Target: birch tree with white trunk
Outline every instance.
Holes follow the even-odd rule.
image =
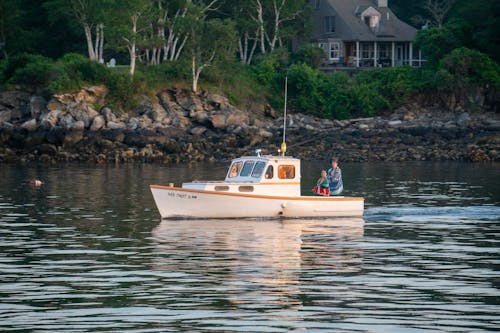
[[[196,94],[198,91],[199,82],[201,73],[208,67],[213,65],[220,61],[228,61],[235,55],[236,35],[233,20],[225,20],[215,19],[207,20],[205,16],[201,16],[198,21],[193,23],[188,43],[191,54],[192,90]]]
[[[105,26],[104,22],[110,5],[110,0],[49,0],[44,5],[50,15],[55,16],[62,14],[74,19],[83,30],[89,58],[94,61],[102,61],[104,42],[104,34]]]

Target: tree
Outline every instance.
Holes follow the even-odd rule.
[[[153,9],[154,3],[149,0],[122,0],[113,10],[113,21],[111,21],[112,29],[110,33],[112,36],[112,47],[119,50],[125,48],[129,55],[129,69],[130,75],[134,76],[140,48],[142,47],[146,48],[150,36],[144,35],[150,27],[151,22],[154,13]]]
[[[423,8],[430,14],[434,24],[438,27],[442,27],[446,16],[453,6],[456,0],[428,0],[423,4]]]
[[[44,5],[53,20],[59,15],[64,15],[74,19],[83,30],[86,42],[89,59],[96,61],[102,61],[103,57],[104,39],[104,22],[108,16],[109,0],[49,0]]]
[[[207,20],[205,16],[201,16],[192,26],[188,43],[191,52],[192,82],[192,88],[193,92],[197,93],[200,75],[204,69],[217,63],[223,61],[229,61],[235,54],[236,34],[233,21],[226,19],[227,20],[215,19]]]

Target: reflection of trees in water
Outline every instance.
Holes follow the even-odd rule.
[[[315,276],[320,269],[330,273],[336,271],[356,271],[360,269],[362,252],[352,243],[363,236],[364,221],[360,219],[340,219],[338,220],[290,220],[286,221],[226,220],[197,220],[163,221],[153,231],[153,242],[158,252],[153,261],[153,269],[186,274],[188,281],[192,275],[213,292],[215,286],[223,287],[226,291],[219,291],[233,305],[250,304],[260,298],[262,304],[300,304],[300,299],[296,296],[302,292],[301,287],[308,283],[307,275]]]

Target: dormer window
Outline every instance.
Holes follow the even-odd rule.
[[[374,29],[378,27],[381,15],[376,9],[372,7],[367,7],[362,13],[361,11],[360,17],[361,19],[366,25],[372,29]]]
[[[325,19],[325,32],[328,33],[334,33],[335,31],[335,16],[326,16]]]

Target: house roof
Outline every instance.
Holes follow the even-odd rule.
[[[349,28],[349,32],[345,32],[346,35],[340,36],[343,40],[364,41],[414,41],[417,31],[416,29],[398,19],[388,7],[378,7],[374,1],[370,0],[327,0],[330,6],[334,9]],[[372,29],[361,20],[360,16],[368,7],[372,7],[381,13],[380,20],[377,28]]]

